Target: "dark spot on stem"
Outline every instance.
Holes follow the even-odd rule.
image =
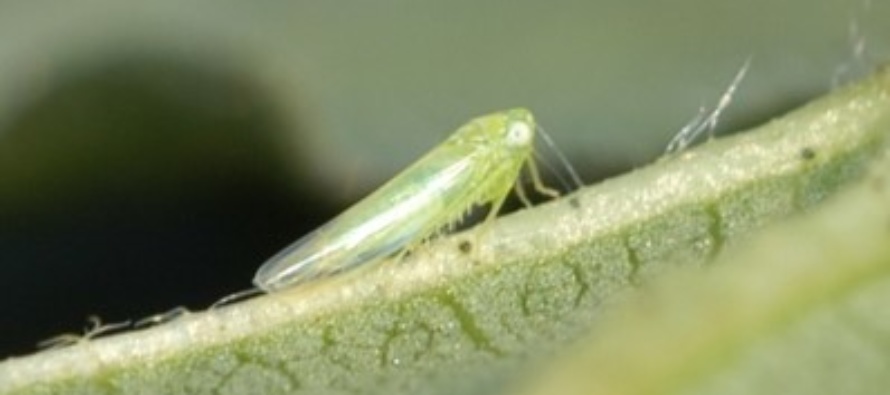
[[[574,209],[579,209],[581,205],[577,197],[572,197],[568,199],[568,201],[569,205]]]
[[[467,240],[463,240],[459,242],[458,247],[461,252],[465,254],[467,254],[471,252],[473,247],[471,242]]]
[[[806,160],[811,160],[815,158],[816,156],[816,151],[809,147],[805,147],[800,151],[800,155],[801,159]]]

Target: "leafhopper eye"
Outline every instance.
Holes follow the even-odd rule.
[[[525,122],[518,121],[510,124],[506,134],[506,141],[509,146],[524,146],[529,144],[532,139],[532,128]]]

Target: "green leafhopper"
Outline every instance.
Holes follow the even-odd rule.
[[[458,221],[474,206],[491,205],[486,221],[494,217],[517,180],[523,165],[527,163],[536,189],[550,195],[557,193],[542,185],[532,158],[536,125],[530,111],[520,108],[495,113],[475,118],[460,128],[447,139],[375,191],[320,228],[301,238],[263,264],[255,275],[254,285],[267,292],[277,291],[312,279],[335,274],[360,265],[372,264],[427,239],[442,229]],[[527,200],[521,192],[520,198]]]

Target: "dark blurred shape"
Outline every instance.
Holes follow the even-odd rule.
[[[78,332],[92,313],[109,322],[140,318],[179,306],[200,310],[230,292],[249,287],[254,270],[266,258],[334,212],[307,201],[288,179],[276,145],[283,130],[273,107],[264,100],[261,90],[238,74],[200,68],[164,59],[127,59],[67,77],[19,115],[9,129],[0,131],[0,284],[5,294],[0,311],[0,327],[3,333],[0,356],[31,352],[38,341],[66,332]]]

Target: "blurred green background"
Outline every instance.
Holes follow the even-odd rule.
[[[776,1],[685,0],[670,2],[577,1],[445,2],[383,0],[372,2],[210,2],[78,0],[0,2],[0,281],[5,297],[0,304],[0,356],[29,352],[39,340],[80,329],[90,313],[111,321],[142,317],[178,306],[202,309],[223,295],[249,286],[255,268],[269,255],[331,217],[412,161],[473,116],[516,106],[529,107],[589,183],[645,164],[658,157],[670,139],[703,105],[712,106],[746,58],[752,57],[752,67],[718,128],[722,132],[753,126],[869,71],[890,53],[890,4],[870,0]]]

